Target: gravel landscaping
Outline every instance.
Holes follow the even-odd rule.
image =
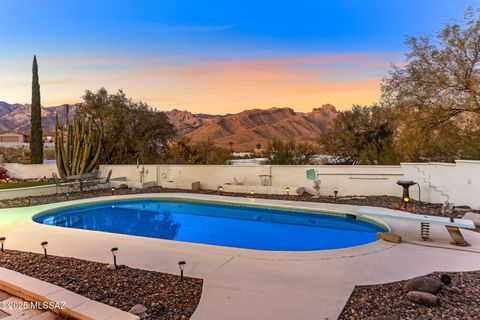
[[[200,279],[185,277],[181,283],[180,276],[131,268],[127,266],[123,266],[115,270],[108,270],[106,264],[65,257],[50,256],[46,259],[39,254],[7,250],[0,254],[0,266],[52,283],[96,301],[107,304],[128,312],[134,305],[141,304],[147,308],[145,319],[166,320],[182,320],[189,319],[198,305],[201,294],[203,281]]]
[[[360,196],[356,196],[340,197],[336,199],[332,196],[323,196],[319,198],[314,198],[310,195],[296,196],[298,195],[269,195],[255,194],[255,197],[260,198],[296,201],[301,201],[331,203],[372,206],[382,207],[400,210],[402,209],[402,197],[384,196],[370,196],[366,197]],[[111,195],[111,189],[103,189],[93,192],[73,193],[68,195],[62,194],[57,196],[53,195],[39,196],[13,199],[0,201],[0,208],[4,208],[21,207],[31,205],[45,204],[54,202]],[[411,200],[408,206],[407,211],[414,213],[418,213],[441,216],[453,217],[458,218],[462,217],[465,211],[461,210],[454,210],[448,213],[442,212],[442,204],[434,204],[415,200]],[[242,197],[250,196],[249,194],[228,192],[220,192],[208,190],[195,191],[179,189],[170,189],[159,187],[154,187],[146,189],[117,189],[116,194],[162,193],[167,192],[195,193]]]
[[[440,300],[440,306],[425,306],[414,303],[407,299],[407,290],[405,286],[406,281],[403,281],[379,285],[356,287],[339,318],[341,320],[356,320],[360,319],[393,320],[402,319],[406,320],[413,319],[419,320],[436,319],[479,319],[480,315],[480,271],[473,272],[441,273],[434,273],[430,275],[433,278],[440,279],[440,275],[445,274],[450,275],[452,283],[444,285],[437,295]]]

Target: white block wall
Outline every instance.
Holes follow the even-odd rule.
[[[287,186],[293,194],[298,187],[304,187],[313,193],[313,182],[306,179],[306,169],[315,168],[320,175],[322,195],[332,195],[335,190],[339,192],[339,196],[354,195],[401,195],[401,189],[395,182],[403,177],[402,168],[398,166],[273,166],[267,165],[255,166],[207,165],[183,165],[135,166],[102,166],[103,176],[112,168],[114,177],[125,177],[129,180],[139,181],[140,172],[144,167],[147,173],[144,181],[155,181],[157,185],[169,188],[190,188],[193,182],[199,181],[203,189],[211,189],[215,190],[222,185],[225,191],[273,193],[284,193]],[[271,186],[270,190],[261,186],[260,175],[271,175]],[[234,181],[243,182],[243,185],[236,185]]]
[[[165,187],[190,189],[192,182],[200,181],[202,188],[216,190],[219,185],[223,186],[225,191],[268,193],[284,193],[286,187],[290,187],[290,192],[294,194],[296,187],[305,187],[313,193],[313,182],[306,179],[305,171],[310,168],[315,168],[320,175],[322,195],[332,195],[335,190],[339,191],[339,196],[358,195],[382,195],[401,196],[401,187],[396,184],[396,180],[412,180],[419,183],[421,190],[421,200],[430,202],[441,203],[447,200],[456,205],[467,205],[480,210],[480,161],[459,160],[454,163],[403,163],[399,166],[330,166],[326,165],[310,166],[279,166],[275,165],[247,166],[215,165],[139,165],[102,165],[100,169],[103,177],[109,170],[113,170],[112,178],[125,177],[127,181],[144,182],[153,182],[157,185]],[[57,172],[55,164],[37,165],[5,164],[11,175],[21,179],[51,177],[52,172]],[[264,174],[272,176],[270,188],[262,187],[259,176]],[[417,186],[410,188],[412,198],[418,199]],[[234,185],[234,179],[245,182],[243,186]]]
[[[56,164],[36,164],[26,165],[15,163],[7,163],[1,165],[8,170],[8,175],[15,178],[20,179],[41,179],[45,177],[51,178],[53,173],[59,174],[57,169]]]

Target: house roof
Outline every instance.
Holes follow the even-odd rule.
[[[21,132],[14,130],[5,130],[7,131],[2,131],[1,130],[0,135],[7,134],[11,134],[22,135],[28,137],[30,136],[30,133],[25,132]],[[44,130],[43,135],[43,137],[50,136],[54,136],[55,133],[50,131],[46,132]]]
[[[6,130],[8,131],[4,131],[0,132],[0,135],[9,134],[21,135],[25,136],[29,136],[29,135],[24,133],[13,130]]]

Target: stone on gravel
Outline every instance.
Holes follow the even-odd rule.
[[[453,205],[448,202],[450,201],[445,201],[441,209],[442,215],[446,216],[450,216],[453,212]]]
[[[468,219],[472,220],[477,228],[480,227],[480,213],[468,212],[463,216],[463,219]]]
[[[405,289],[408,291],[418,291],[432,293],[434,294],[440,291],[442,286],[442,282],[436,279],[430,277],[424,276],[420,277],[418,277],[408,280],[405,285]]]
[[[447,285],[451,283],[451,278],[450,276],[446,274],[442,274],[440,278],[440,280],[443,284]]]
[[[407,299],[415,303],[428,306],[439,306],[440,304],[440,298],[435,295],[427,292],[417,291],[411,291],[407,293]]]
[[[147,310],[147,309],[144,305],[140,304],[135,304],[129,311],[129,312],[136,315],[141,313],[145,313]]]
[[[375,320],[379,319],[386,320],[429,320],[452,319],[479,319],[480,311],[480,303],[478,303],[480,295],[480,271],[472,271],[470,272],[447,272],[435,273],[427,275],[435,279],[440,279],[442,275],[446,275],[450,276],[452,281],[449,286],[444,286],[442,290],[436,294],[440,301],[440,305],[434,307],[424,306],[414,303],[406,298],[405,283],[408,281],[401,281],[377,285],[356,286],[342,313],[338,319],[341,320],[351,320],[364,319]]]
[[[116,269],[115,265],[111,264],[108,264],[106,268],[109,270],[116,270]]]
[[[136,315],[140,317],[140,319],[144,319],[147,315],[146,310],[147,312],[147,308],[144,305],[140,304],[135,304],[129,311],[129,313]]]

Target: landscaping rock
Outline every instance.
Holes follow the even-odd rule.
[[[443,284],[447,285],[451,283],[451,278],[450,276],[446,274],[442,274],[440,278],[440,280]]]
[[[140,317],[140,319],[142,319],[146,318],[147,314],[147,312],[146,314],[147,309],[144,305],[140,304],[135,304],[129,311],[129,313],[136,315]]]
[[[454,211],[453,209],[453,205],[448,202],[450,201],[445,201],[441,209],[442,215],[447,216],[451,216]]]
[[[455,212],[460,213],[466,213],[471,211],[472,210],[471,207],[467,206],[454,206],[453,209]]]
[[[411,291],[407,293],[407,299],[415,303],[427,306],[439,306],[440,304],[440,298],[435,295],[427,292],[415,291]]]
[[[136,304],[129,310],[129,314],[130,313],[137,315],[141,313],[145,313],[147,310],[147,309],[144,305],[140,304]]]
[[[349,300],[345,306],[338,320],[355,320],[359,319],[378,320],[429,320],[452,319],[479,319],[480,311],[480,303],[478,303],[480,295],[480,271],[472,271],[468,272],[448,272],[434,273],[427,276],[438,279],[445,275],[451,277],[451,284],[443,287],[441,291],[435,295],[440,299],[440,305],[435,307],[419,305],[406,298],[405,283],[408,281],[401,281],[376,285],[356,286]]]
[[[405,285],[405,289],[408,291],[417,291],[426,292],[434,294],[440,291],[442,286],[442,282],[436,279],[430,278],[432,277],[423,276],[422,277],[418,277],[408,280]]]
[[[115,270],[116,270],[116,269],[115,265],[111,264],[108,264],[107,267],[108,270],[113,270],[111,271]]]
[[[480,228],[480,213],[468,212],[463,215],[463,219],[469,219],[473,221],[475,226],[478,228]]]
[[[301,196],[309,194],[306,190],[306,188],[302,187],[300,187],[296,189],[296,191],[297,195]]]

